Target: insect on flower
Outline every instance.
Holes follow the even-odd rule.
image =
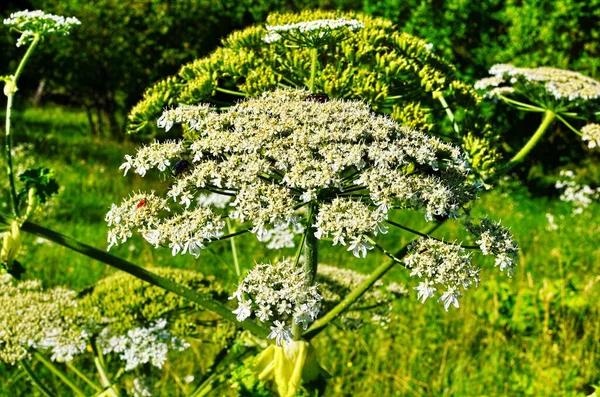
[[[136,207],[137,208],[139,209],[140,208],[146,205],[147,203],[148,202],[144,199],[140,200],[142,201],[139,201]]]
[[[180,175],[186,171],[190,169],[191,165],[187,160],[183,159],[177,162],[172,168],[172,172],[174,176],[176,176]]]

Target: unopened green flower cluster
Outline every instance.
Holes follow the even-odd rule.
[[[165,106],[206,102],[220,105],[233,103],[239,98],[226,92],[233,91],[245,96],[255,96],[282,86],[301,88],[309,86],[311,77],[312,51],[317,46],[317,61],[314,91],[324,93],[334,98],[362,99],[369,103],[375,111],[387,113],[407,127],[438,133],[444,117],[444,106],[435,98],[443,94],[451,108],[469,108],[477,102],[479,97],[472,88],[455,77],[453,67],[437,55],[430,44],[409,34],[403,33],[389,21],[360,14],[323,11],[314,10],[295,14],[271,14],[266,22],[267,27],[255,26],[233,33],[223,41],[223,45],[209,56],[183,66],[178,75],[161,81],[146,91],[143,98],[129,113],[129,132],[138,131],[154,121]]]

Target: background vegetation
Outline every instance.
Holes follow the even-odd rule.
[[[314,7],[351,9],[389,18],[405,30],[430,41],[470,82],[486,75],[487,68],[497,62],[513,62],[521,66],[547,65],[570,68],[597,78],[600,74],[600,0],[484,0],[475,2],[466,0],[296,1],[273,0],[228,2],[181,0],[166,2],[155,0],[98,0],[93,5],[83,0],[3,1],[0,12],[5,17],[11,10],[41,8],[48,12],[77,16],[83,24],[72,36],[43,45],[45,54],[38,53],[28,69],[40,71],[22,85],[29,95],[23,95],[14,123],[17,143],[32,143],[34,163],[54,168],[62,188],[45,215],[45,225],[97,247],[106,246],[106,226],[103,219],[110,205],[134,190],[149,188],[148,181],[133,177],[123,178],[118,170],[124,154],[133,152],[136,145],[122,139],[123,115],[153,81],[177,71],[182,63],[209,53],[226,33],[263,20],[269,12]],[[512,280],[487,272],[483,286],[463,300],[460,310],[447,314],[434,301],[422,305],[412,296],[399,304],[388,330],[373,326],[350,332],[333,329],[315,339],[323,364],[333,375],[327,395],[469,396],[524,395],[584,396],[592,392],[592,386],[600,383],[600,206],[596,203],[575,217],[569,205],[546,196],[547,190],[527,189],[517,182],[509,181],[480,200],[476,209],[510,225],[523,251],[518,272]],[[27,269],[26,278],[42,278],[47,286],[67,285],[80,290],[112,272],[108,267],[29,235],[22,261]],[[192,268],[217,275],[232,287],[234,274],[221,271],[231,258],[226,242],[204,251],[199,260],[171,256],[169,250],[155,250],[138,239],[114,252],[140,265]],[[583,156],[578,143],[566,140],[558,128],[536,156],[553,162],[555,167],[583,167],[592,180],[600,174],[597,158]],[[374,254],[359,262],[343,251],[327,248],[322,262],[341,264],[365,272],[384,259]],[[31,396],[33,392],[16,371],[0,366],[0,395]],[[0,43],[3,60],[17,60],[21,50],[14,48],[14,37],[2,29]],[[48,97],[43,108],[31,108],[29,101],[38,85],[38,75],[46,79]],[[242,239],[247,255],[241,261],[248,268],[263,251],[252,235]],[[389,245],[402,245],[410,236],[398,233],[387,236]],[[397,269],[385,278],[408,283],[407,273]],[[516,115],[491,109],[500,125]],[[49,106],[49,101],[84,105],[80,108]],[[12,70],[15,65],[5,61],[0,66],[0,75]],[[547,169],[534,166],[533,176],[546,177]],[[545,214],[553,214],[559,227],[554,231]],[[519,128],[508,131],[518,136],[520,129],[529,131],[526,119]],[[38,368],[48,382],[53,378]]]

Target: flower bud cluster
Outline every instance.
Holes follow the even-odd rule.
[[[110,327],[106,327],[97,338],[97,342],[104,354],[115,353],[120,354],[120,359],[126,362],[125,369],[127,371],[132,370],[142,364],[149,363],[158,368],[162,368],[167,359],[167,354],[169,350],[183,351],[190,346],[187,342],[171,334],[167,327],[167,321],[163,319],[159,319],[145,327],[139,327],[129,330],[126,335],[120,335],[116,336],[111,333]]]
[[[444,242],[430,238],[421,238],[410,245],[408,254],[404,259],[405,266],[411,270],[410,276],[418,276],[422,281],[414,289],[418,291],[418,298],[424,302],[429,298],[434,297],[434,293],[440,286],[445,289],[437,301],[443,302],[446,310],[452,305],[458,308],[461,288],[466,291],[473,283],[476,287],[480,281],[479,276],[479,269],[472,265],[472,254],[467,252],[464,248],[457,244]]]
[[[582,140],[587,143],[588,149],[593,149],[600,148],[600,124],[591,123],[581,128],[582,136]]]
[[[267,43],[272,43],[281,40],[282,38],[293,42],[310,45],[315,45],[319,43],[325,43],[332,40],[338,40],[342,39],[344,33],[358,30],[364,27],[364,23],[355,19],[347,19],[343,17],[336,19],[324,19],[302,22],[273,26],[266,26],[267,30],[270,34],[262,39]]]
[[[301,268],[295,268],[293,259],[289,258],[272,263],[257,264],[246,276],[230,299],[237,299],[239,305],[233,312],[237,317],[238,321],[243,321],[253,315],[262,322],[273,322],[269,339],[276,339],[277,344],[281,346],[282,342],[289,343],[296,335],[292,334],[290,324],[299,324],[304,330],[316,319],[320,308],[321,296],[316,285],[310,285],[307,273]]]
[[[495,266],[499,267],[501,272],[506,269],[507,276],[510,278],[514,271],[518,257],[519,248],[508,228],[504,227],[498,222],[485,218],[480,218],[480,225],[475,225],[469,220],[465,221],[464,225],[468,230],[477,237],[476,243],[479,244],[481,252],[485,255],[491,255],[495,256]]]
[[[575,179],[575,174],[571,170],[566,171],[562,170],[559,175],[565,179],[557,181],[555,185],[556,189],[563,190],[560,196],[560,200],[572,203],[574,208],[573,210],[573,214],[579,214],[583,213],[584,209],[590,205],[594,201],[600,200],[600,188],[593,188],[588,185],[580,185]]]
[[[526,95],[536,102],[535,98],[539,98],[540,95],[555,100],[571,102],[583,102],[600,98],[600,82],[576,72],[572,71],[546,67],[530,68],[520,68],[507,64],[497,64],[492,67],[489,72],[493,77],[480,80],[475,85],[475,89],[486,89],[490,88],[497,93],[502,93],[501,89],[507,86],[513,89],[518,93]]]
[[[33,11],[27,10],[13,13],[8,18],[4,19],[4,24],[10,27],[21,34],[17,42],[17,47],[31,42],[36,35],[41,36],[52,34],[61,34],[65,35],[69,33],[73,26],[82,24],[77,18],[71,17],[66,18],[64,17],[45,13],[39,10]]]

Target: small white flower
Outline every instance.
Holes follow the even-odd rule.
[[[233,311],[234,314],[236,314],[236,319],[241,322],[247,319],[251,314],[251,301],[242,301],[238,303],[238,308]]]
[[[428,298],[432,298],[434,295],[434,291],[436,291],[435,287],[430,286],[429,282],[427,280],[424,282],[420,282],[417,287],[413,288],[418,291],[418,295],[417,298],[421,300],[423,304]]]
[[[289,326],[286,326],[284,322],[275,320],[274,322],[274,326],[270,326],[271,332],[267,337],[269,339],[275,339],[277,345],[281,347],[284,343],[288,346],[294,337]]]
[[[451,304],[452,305],[456,308],[459,308],[459,304],[458,299],[461,295],[457,292],[452,290],[447,290],[438,300],[438,302],[444,302],[444,307],[447,312]]]

